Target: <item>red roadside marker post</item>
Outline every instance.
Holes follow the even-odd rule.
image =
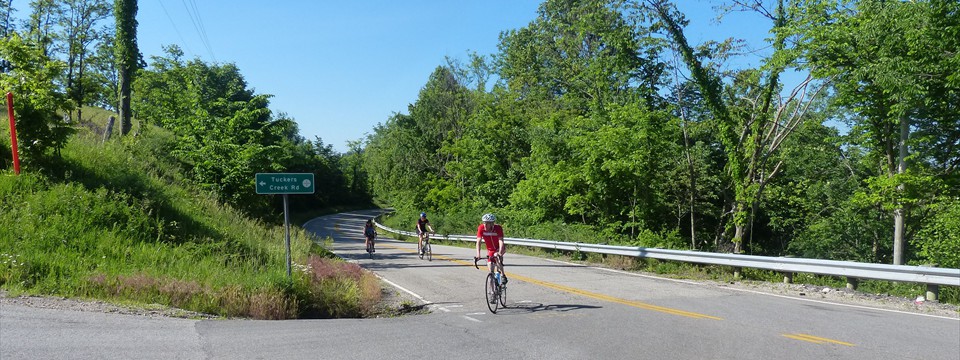
[[[11,91],[6,94],[7,102],[7,106],[10,128],[11,143],[12,149],[12,154],[15,174],[20,175],[20,166],[18,148],[16,130],[16,126],[13,103],[13,95]]]

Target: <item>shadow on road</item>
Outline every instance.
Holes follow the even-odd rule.
[[[601,306],[574,304],[552,304],[546,305],[538,303],[519,303],[515,304],[510,304],[498,313],[498,315],[505,310],[510,310],[525,314],[544,312],[550,311],[551,312],[566,312],[580,310],[601,309]]]

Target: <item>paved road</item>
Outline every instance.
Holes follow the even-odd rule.
[[[362,223],[372,212],[356,212],[315,219],[304,226],[322,236],[332,236],[334,252],[373,271],[402,291],[428,305],[431,314],[380,319],[270,321],[157,319],[110,314],[85,313],[6,306],[0,308],[0,359],[27,358],[219,358],[428,359],[594,359],[658,358],[663,359],[896,359],[911,358],[960,359],[960,320],[778,297],[691,282],[669,280],[516,255],[507,255],[507,272],[510,277],[507,307],[491,315],[483,302],[482,282],[485,273],[472,268],[473,249],[435,246],[433,262],[417,259],[414,244],[380,240],[375,259],[367,259],[363,250]]]

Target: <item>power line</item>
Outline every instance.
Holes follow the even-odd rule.
[[[193,53],[194,52],[190,49],[185,40],[179,31],[175,23],[161,0],[157,0],[171,24],[178,36],[178,37],[183,45],[189,52]]]
[[[185,0],[181,0],[181,1],[185,8],[193,26],[206,50],[213,60],[216,62],[216,60],[211,47],[205,33],[201,28],[199,21],[199,11],[195,15]]]
[[[218,62],[212,48],[205,25],[198,7],[197,6],[196,0],[190,0],[193,9],[196,16],[197,22],[201,31],[201,35],[214,62]]]

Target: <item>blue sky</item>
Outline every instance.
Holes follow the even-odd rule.
[[[197,56],[207,61],[234,62],[257,93],[272,94],[271,110],[285,112],[297,121],[302,135],[310,140],[317,136],[338,151],[347,151],[347,141],[361,139],[395,112],[406,113],[408,105],[416,101],[419,91],[435,68],[444,63],[445,56],[464,59],[469,50],[484,54],[496,53],[499,32],[524,27],[535,18],[540,1],[519,0],[449,1],[312,1],[140,0],[138,41],[143,55],[160,54],[162,44],[179,43],[188,57]],[[713,22],[715,1],[688,1],[677,2],[692,21],[688,36],[692,42],[736,36],[749,36],[756,41],[762,40],[768,25],[755,15],[734,15],[722,26]],[[194,24],[196,17],[195,9],[203,25],[200,32]],[[201,40],[200,33],[205,33],[210,51]],[[759,31],[744,32],[759,23]]]
[[[347,151],[347,141],[359,140],[396,112],[405,113],[434,69],[443,64],[446,56],[465,59],[469,50],[486,55],[496,53],[499,32],[524,27],[535,18],[540,1],[520,0],[450,1],[446,0],[380,1],[281,0],[268,2],[244,0],[139,0],[138,42],[145,59],[162,54],[162,45],[178,44],[189,58],[198,57],[207,62],[236,63],[251,88],[258,93],[273,94],[270,107],[275,112],[284,112],[297,121],[301,135],[312,140],[316,135],[337,151]],[[691,21],[687,36],[691,43],[735,37],[746,38],[759,47],[770,24],[754,14],[732,14],[721,25],[714,22],[716,0],[687,0],[676,2]],[[23,19],[29,12],[25,0],[15,0],[16,18]],[[742,60],[759,61],[759,54]]]

